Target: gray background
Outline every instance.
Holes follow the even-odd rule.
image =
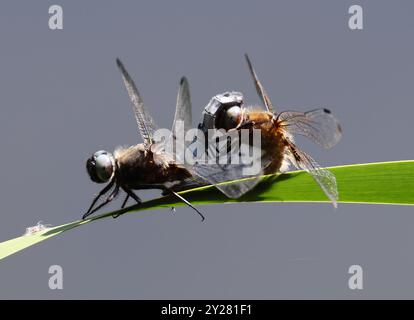
[[[303,110],[328,106],[340,119],[344,129],[343,139],[332,151],[325,151],[307,143],[303,147],[323,165],[333,165],[413,158],[412,137],[414,55],[412,1],[290,1],[164,1],[112,1],[2,1],[0,5],[0,185],[0,241],[21,235],[24,229],[40,220],[56,225],[79,218],[100,186],[89,181],[84,166],[85,158],[98,149],[112,150],[119,144],[134,144],[140,141],[128,98],[115,65],[115,57],[120,56],[137,83],[147,105],[160,127],[171,127],[179,76],[186,75],[190,79],[195,121],[212,95],[231,89],[244,91],[247,103],[258,103],[242,54],[248,52],[275,105]],[[414,298],[413,208],[376,205],[340,205],[336,211],[328,204],[237,204],[202,207],[207,219],[203,224],[190,208],[179,208],[175,215],[166,210],[156,210],[98,222],[70,231],[8,258],[0,262],[0,298],[384,298]],[[348,30],[348,7],[355,3],[362,4],[364,11],[364,31]],[[48,30],[48,6],[61,3],[64,10],[64,31]],[[364,291],[348,290],[348,267],[359,263],[364,269]],[[62,265],[64,273],[64,290],[48,289],[48,267],[53,264]],[[144,198],[155,196],[158,192],[145,192]]]

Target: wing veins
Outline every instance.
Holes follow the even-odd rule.
[[[290,141],[288,141],[289,155],[289,160],[294,166],[298,168],[306,171],[311,174],[315,181],[316,181],[327,196],[332,202],[335,208],[337,207],[338,195],[337,185],[335,176],[328,170],[320,166],[314,159],[304,152],[298,148]]]
[[[125,68],[120,59],[116,59],[117,65],[122,75],[123,81],[127,90],[129,96],[132,103],[134,115],[141,135],[144,142],[145,147],[148,148],[153,142],[153,136],[156,129],[155,123],[150,115],[146,110],[144,106],[143,101],[135,84],[133,80]]]
[[[258,77],[249,58],[247,54],[245,54],[245,58],[247,62],[249,70],[250,73],[254,83],[256,90],[258,94],[265,106],[268,112],[270,112],[274,113],[274,109],[271,102],[269,97],[264,87],[258,78]]]

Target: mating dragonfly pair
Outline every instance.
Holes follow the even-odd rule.
[[[180,81],[175,113],[171,134],[160,142],[155,139],[157,128],[151,116],[144,107],[143,101],[134,82],[119,59],[117,63],[133,107],[134,113],[143,142],[127,148],[119,147],[112,154],[102,150],[95,153],[87,160],[86,169],[92,181],[107,184],[93,200],[88,210],[84,215],[84,219],[115,199],[121,189],[127,194],[120,208],[124,208],[129,198],[141,204],[141,200],[133,190],[146,189],[161,189],[165,195],[173,195],[195,210],[204,219],[203,214],[181,195],[177,192],[194,187],[211,184],[215,186],[229,198],[238,198],[255,187],[260,180],[261,175],[286,171],[290,165],[309,172],[335,206],[338,199],[338,194],[335,176],[329,171],[319,166],[317,162],[295,145],[293,135],[305,136],[326,149],[333,147],[341,138],[341,128],[337,120],[328,109],[317,109],[306,112],[290,111],[276,112],[247,55],[246,60],[258,94],[265,108],[253,107],[246,107],[243,102],[243,95],[238,92],[228,92],[214,96],[204,110],[202,120],[198,127],[207,136],[208,130],[220,130],[225,139],[246,129],[251,138],[253,132],[260,132],[260,167],[252,178],[246,179],[244,172],[251,164],[242,162],[232,163],[198,161],[188,164],[176,152],[178,143],[187,149],[201,148],[210,153],[217,150],[216,138],[204,140],[199,137],[190,143],[179,141],[175,133],[180,129],[185,131],[191,129],[192,111],[188,81],[184,76]],[[104,201],[97,205],[98,199],[109,193]],[[249,139],[248,147],[255,147]],[[224,149],[230,149],[231,145],[225,144]],[[234,183],[221,183],[240,179]],[[168,145],[175,145],[175,148],[167,148]],[[236,144],[241,142],[236,138]]]

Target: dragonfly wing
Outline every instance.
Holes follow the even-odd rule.
[[[342,130],[338,120],[336,119],[328,109],[317,109],[303,113],[304,112],[286,111],[282,112],[277,116],[278,125],[291,134],[297,134],[305,136],[325,148],[328,149],[337,144],[342,135]]]
[[[192,109],[190,92],[189,85],[188,81],[186,77],[182,77],[180,81],[179,91],[177,96],[177,100],[175,114],[172,129],[173,134],[175,130],[180,121],[182,122],[186,131],[191,129],[192,123]]]
[[[180,81],[179,89],[177,99],[175,114],[171,133],[165,142],[167,147],[166,152],[170,154],[171,159],[175,159],[181,163],[184,163],[185,156],[185,149],[189,143],[185,141],[185,136],[188,130],[191,129],[192,123],[192,109],[190,93],[188,80],[183,76]]]
[[[304,170],[311,174],[312,176],[327,196],[332,202],[335,208],[337,207],[338,195],[337,185],[335,176],[328,170],[322,167],[312,158],[307,154],[295,146],[292,142],[288,142],[288,146],[287,153],[288,159],[295,167],[299,169]]]
[[[253,80],[256,90],[258,94],[265,106],[267,110],[268,111],[273,113],[275,112],[269,97],[264,87],[258,78],[258,77],[249,58],[247,54],[245,54],[245,58],[247,62],[249,70]]]
[[[209,160],[199,161],[192,166],[190,170],[194,175],[209,183],[214,185],[229,198],[238,198],[255,187],[260,180],[259,176],[263,175],[263,169],[268,165],[269,161],[262,158],[262,149],[252,150],[253,146],[249,146],[249,148],[242,148],[234,149],[234,146],[239,145],[238,135],[238,131],[232,131],[220,137],[221,142],[215,143],[215,141],[209,143],[205,155]],[[250,156],[250,154],[257,155],[257,159]],[[229,135],[231,143],[227,143]],[[234,156],[239,160],[233,161]],[[233,180],[239,180],[239,181],[230,183]],[[224,184],[221,182],[230,182]],[[233,150],[237,150],[236,154]]]
[[[123,80],[129,96],[132,103],[134,114],[138,125],[139,131],[144,141],[144,145],[148,148],[152,144],[153,140],[153,136],[156,129],[155,123],[150,115],[146,110],[144,106],[143,101],[134,82],[119,59],[116,60],[118,68],[121,72]]]
[[[234,165],[202,164],[198,164],[193,167],[192,172],[203,180],[213,185],[229,198],[235,199],[240,197],[252,189],[260,182],[260,178],[256,177],[232,183],[218,185],[223,182],[236,180],[246,178],[243,174],[244,165]]]

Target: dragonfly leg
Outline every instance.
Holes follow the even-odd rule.
[[[107,193],[114,184],[115,181],[113,179],[108,185],[103,188],[93,200],[89,208],[85,214],[84,215],[82,219],[84,219],[89,215],[90,215],[93,208],[96,203],[100,198],[102,196]]]
[[[123,188],[124,191],[139,204],[143,203],[142,202],[142,201],[132,190],[127,188]]]
[[[130,194],[127,194],[122,204],[121,208],[122,210],[125,206],[130,196],[128,195]]]
[[[102,203],[94,209],[85,213],[82,219],[84,219],[98,210],[113,200],[118,195],[120,187],[117,184],[114,189],[104,202]]]
[[[171,190],[169,190],[172,195],[173,195],[182,201],[188,206],[190,207],[198,213],[202,219],[203,222],[205,219],[204,215],[195,207],[187,200],[176,192]]]
[[[121,207],[122,210],[125,206],[129,198],[130,197],[134,199],[138,204],[141,204],[142,202],[140,198],[131,190],[129,188],[123,187],[122,188],[127,194],[127,195]],[[117,213],[112,215],[113,218],[117,218],[123,213]]]

